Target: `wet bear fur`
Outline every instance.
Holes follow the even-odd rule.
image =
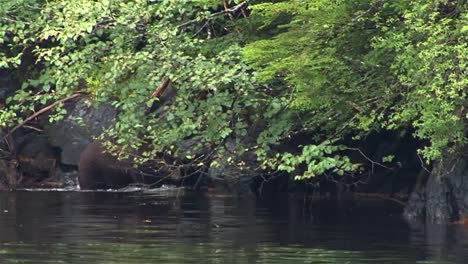
[[[111,189],[118,189],[123,188],[137,181],[137,177],[134,171],[128,163],[124,161],[119,161],[117,158],[106,152],[100,142],[94,142],[89,144],[80,155],[78,181],[81,189],[84,190]]]

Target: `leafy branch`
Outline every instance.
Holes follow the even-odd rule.
[[[230,8],[226,8],[222,11],[210,14],[208,17],[204,18],[206,24],[213,20],[214,19],[220,16],[227,15],[225,14],[231,15],[235,14],[246,8],[248,5],[249,1],[244,1]],[[193,19],[179,25],[179,28],[183,28],[191,25],[194,24],[200,23],[200,19]]]
[[[30,121],[49,111],[55,107],[56,106],[70,100],[82,95],[83,94],[79,91],[78,91],[74,93],[74,94],[67,97],[59,100],[41,109],[28,117],[22,122],[18,124],[9,131],[3,138],[3,140],[5,140],[14,132],[18,129],[24,126]]]

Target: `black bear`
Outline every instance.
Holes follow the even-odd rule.
[[[100,142],[93,142],[86,147],[80,156],[79,165],[79,170],[78,179],[81,190],[112,189],[116,189],[123,188],[136,181],[134,174],[135,174],[131,167],[124,161],[119,161],[117,158],[106,152]]]

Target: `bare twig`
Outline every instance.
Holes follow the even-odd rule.
[[[366,197],[377,198],[394,202],[399,204],[403,206],[406,206],[406,204],[405,202],[393,197],[387,195],[375,193],[376,194],[368,193],[355,193],[354,195],[358,197]]]
[[[393,170],[393,168],[391,168],[382,164],[371,159],[366,155],[363,152],[363,151],[358,148],[347,148],[350,150],[358,151],[364,158],[370,162],[371,162],[372,166],[373,169],[374,165],[377,165],[384,168],[391,170]]]
[[[228,0],[222,0],[223,5],[224,9],[224,10],[228,10],[229,8],[227,1]],[[231,21],[232,20],[234,19],[234,18],[232,14],[230,12],[228,15]]]
[[[347,100],[345,102],[360,113],[364,113],[365,111],[362,107],[355,103],[351,101]]]
[[[383,0],[379,0],[375,2],[371,7],[361,14],[357,16],[352,19],[352,23],[354,23],[358,21],[361,17],[365,16],[370,13],[375,9],[377,8],[377,6],[383,2]]]
[[[424,166],[424,163],[420,155],[418,153],[417,155],[421,164],[421,166],[426,172],[431,173],[431,171]]]
[[[158,97],[162,94],[169,85],[171,81],[170,80],[168,77],[164,77],[162,82],[160,86],[152,93],[151,98]]]
[[[26,128],[40,132],[44,131],[43,130],[39,128],[33,127],[34,126],[23,125],[24,128]]]
[[[215,13],[212,14],[205,19],[210,20],[211,20],[219,16],[225,15],[226,14],[230,15],[234,14],[239,11],[243,9],[248,5],[248,1],[244,1],[231,8],[225,9],[222,11]],[[195,19],[191,20],[190,20],[180,25],[179,24],[179,28],[187,27],[188,26],[200,22],[199,20]]]

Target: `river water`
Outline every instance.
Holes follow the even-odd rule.
[[[351,199],[339,202],[333,199],[321,200],[283,195],[258,199],[218,194],[187,193],[181,190],[162,190],[146,193],[90,192],[43,192],[21,191],[0,193],[0,263],[121,263],[130,264],[153,263],[376,263],[468,263],[468,229],[458,225],[425,225],[418,223],[408,223],[399,217],[401,205],[395,202],[376,199]]]

